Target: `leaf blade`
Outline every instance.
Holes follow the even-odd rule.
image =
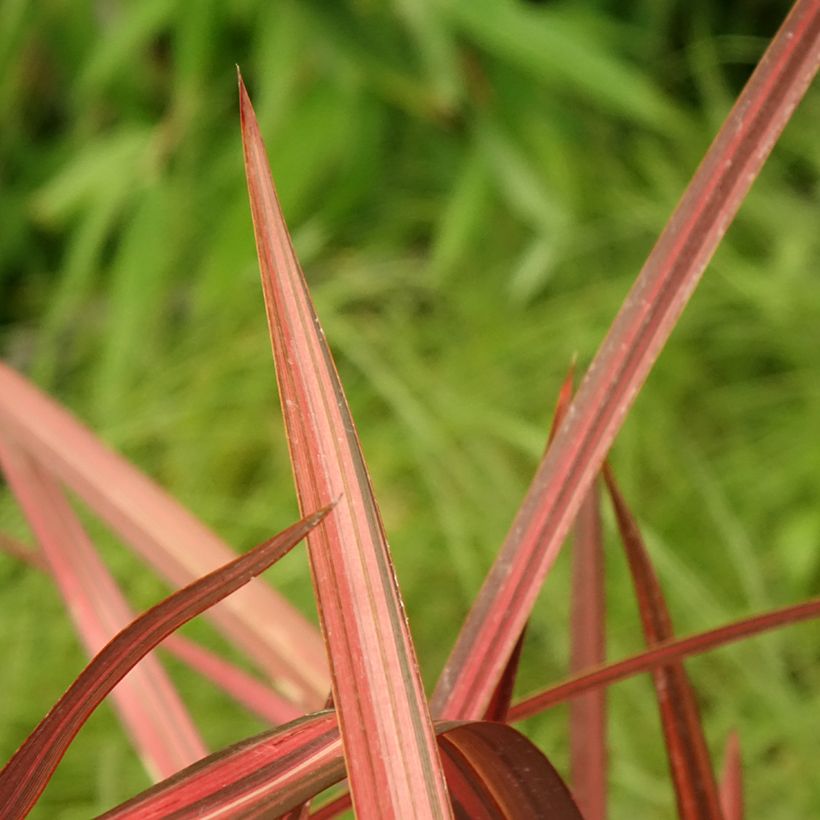
[[[382,524],[355,429],[338,375],[291,243],[271,177],[263,142],[248,94],[239,77],[240,107],[246,173],[269,327],[294,476],[301,509],[339,497],[336,514],[307,541],[320,618],[332,668],[333,699],[339,715],[354,805],[358,816],[368,817],[378,805],[381,818],[405,816],[450,817],[450,807],[416,659]]]
[[[685,820],[721,820],[722,816],[714,773],[704,733],[695,692],[681,662],[677,661],[652,671],[664,734],[669,764],[673,779],[679,816]],[[635,519],[625,502],[610,468],[605,464],[603,475],[615,511],[617,523],[633,580],[646,642],[650,646],[674,637],[672,622],[662,591]]]
[[[660,667],[672,661],[703,653],[730,643],[775,629],[820,617],[820,597],[744,618],[716,628],[675,640],[662,642],[652,648],[559,683],[541,692],[527,697],[512,706],[509,717],[511,721],[524,719],[578,695]]]
[[[96,553],[87,534],[57,484],[41,466],[0,437],[0,464],[40,544],[50,567],[50,572],[65,602],[88,656],[93,657],[113,635],[133,620],[133,614],[122,593]],[[207,750],[180,696],[157,658],[146,658],[113,693],[117,713],[149,773],[155,779],[166,777],[207,754]]]
[[[820,59],[820,6],[812,0],[798,0],[741,94],[662,233],[594,359],[551,449],[540,465],[505,542],[462,629],[435,690],[431,705],[435,714],[453,718],[476,718],[483,713],[541,586],[558,553],[576,513],[639,390],[700,279],[704,269],[772,147],[817,70]]]

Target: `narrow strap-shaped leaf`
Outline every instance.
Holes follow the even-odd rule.
[[[76,493],[154,569],[173,584],[183,586],[233,559],[236,553],[160,487],[96,438],[93,433],[19,374],[0,361],[0,428]],[[217,627],[278,683],[284,693],[308,709],[321,706],[327,686],[327,668],[321,641],[314,626],[267,585],[256,581],[208,614]]]
[[[518,670],[526,632],[527,624],[526,621],[498,683],[488,706],[483,716],[484,720],[504,722],[511,704],[514,690],[515,680]],[[575,369],[574,357],[559,391],[548,438],[547,447],[551,444],[555,433],[567,410],[572,398]]]
[[[450,808],[427,705],[387,543],[348,405],[281,213],[259,129],[248,95],[240,79],[241,117],[246,170],[267,315],[296,486],[302,510],[340,498],[335,514],[307,540],[322,627],[331,664],[334,702],[339,715],[354,807],[359,817],[448,817]]]
[[[728,736],[724,754],[724,762],[720,784],[719,794],[724,820],[744,820],[743,770],[739,736],[733,729]]]
[[[104,646],[111,637],[133,620],[133,614],[124,596],[97,554],[87,534],[56,481],[29,457],[0,437],[0,464],[49,563],[51,572],[88,654],[92,656]],[[143,660],[112,694],[115,708],[150,776],[155,780],[165,778],[206,755],[207,750],[183,702],[158,659],[153,657]]]
[[[286,700],[261,681],[197,643],[174,633],[162,642],[161,647],[182,662],[206,678],[253,714],[275,725],[283,724],[295,719],[302,714],[291,702]],[[49,575],[50,569],[40,550],[29,547],[0,532],[0,550]]]
[[[715,777],[703,729],[695,693],[681,662],[677,661],[654,670],[653,675],[670,767],[674,784],[679,816],[684,820],[721,820],[722,816]],[[605,465],[603,473],[615,512],[618,527],[627,557],[638,602],[640,616],[647,645],[651,646],[674,637],[674,630],[663,593],[635,519],[628,508],[609,467]]]
[[[24,816],[35,803],[72,740],[87,719],[116,684],[155,646],[184,623],[245,584],[285,554],[328,514],[327,507],[302,520],[249,552],[170,596],[142,615],[114,637],[91,661],[0,772],[0,817],[14,818]]]
[[[738,620],[717,628],[675,640],[663,642],[650,649],[559,683],[526,698],[513,705],[510,710],[509,719],[515,721],[527,718],[578,695],[666,665],[671,662],[702,653],[767,631],[820,617],[820,598],[807,601]]]
[[[570,669],[573,674],[599,666],[605,660],[605,601],[603,539],[598,486],[596,481],[581,506],[575,525],[572,554],[571,638]],[[569,705],[570,780],[574,796],[586,820],[603,820],[606,816],[607,798],[606,691],[601,689],[574,698]]]
[[[438,683],[430,706],[435,714],[450,718],[478,718],[485,710],[538,593],[577,512],[638,391],[669,336],[714,251],[772,147],[817,70],[820,53],[820,4],[815,0],[798,0],[736,103],[655,246],[594,359],[549,452],[539,468],[503,546],[462,629]]]
[[[300,718],[284,726],[262,733],[214,754],[102,815],[101,820],[155,820],[171,816],[178,818],[277,817],[299,806],[316,794],[345,778],[345,769],[335,712],[325,711]]]

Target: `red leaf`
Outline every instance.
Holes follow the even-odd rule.
[[[815,74],[820,56],[820,4],[815,0],[798,0],[742,93],[660,237],[588,371],[552,447],[539,468],[507,538],[462,629],[436,689],[431,706],[435,714],[453,718],[478,718],[485,710],[538,593],[583,500],[630,407],[697,284],[704,269],[786,122]]]
[[[739,737],[736,731],[732,731],[728,736],[724,756],[724,765],[720,785],[720,801],[724,820],[744,820],[743,777],[742,762]]]
[[[678,812],[682,820],[722,820],[717,787],[699,712],[696,696],[681,662],[674,662],[653,670],[653,674],[671,772],[675,786]],[[673,627],[663,593],[637,525],[620,492],[609,467],[605,465],[603,473],[614,507],[618,526],[627,556],[647,645],[651,646],[674,637]]]
[[[515,721],[524,719],[578,695],[666,665],[670,662],[699,654],[735,641],[777,628],[820,617],[820,598],[807,601],[735,621],[724,626],[683,638],[662,642],[653,648],[567,680],[514,704],[510,711],[509,720]]]
[[[527,626],[525,623],[487,708],[483,716],[484,720],[504,722],[511,703]],[[575,362],[574,357],[559,391],[555,408],[547,446],[552,442],[555,432],[560,424],[571,402],[575,370]]]
[[[582,503],[576,522],[572,555],[571,648],[570,670],[574,673],[600,665],[605,660],[605,601],[603,539],[600,514],[598,486],[596,482]],[[606,692],[602,689],[584,694],[570,701],[569,710],[571,783],[574,796],[586,820],[605,820],[607,799]]]
[[[21,376],[0,361],[0,430],[74,491],[145,560],[174,585],[183,586],[233,559],[236,553],[162,489],[117,454],[105,446],[90,431]],[[327,671],[323,648],[316,629],[291,605],[265,584],[256,581],[208,614],[215,624],[280,686],[283,692],[308,709],[321,706],[327,686]]]
[[[88,536],[57,483],[33,460],[9,444],[0,435],[0,463],[33,531],[41,545],[51,571],[89,657],[93,656],[121,629],[133,620],[133,614],[125,598],[96,552]],[[113,693],[114,704],[119,717],[153,780],[162,779],[206,755],[207,751],[180,697],[158,659],[154,657],[145,659]]]
[[[335,514],[307,540],[321,623],[331,664],[333,696],[340,722],[354,807],[361,818],[371,815],[377,805],[380,818],[406,816],[449,817],[450,808],[430,717],[386,539],[349,408],[286,227],[272,181],[262,138],[247,92],[240,78],[240,103],[246,171],[266,308],[295,481],[302,510],[340,498]]]
[[[114,637],[91,661],[0,772],[0,817],[24,816],[35,803],[72,740],[89,716],[116,684],[155,646],[184,623],[245,584],[285,554],[328,514],[328,507],[304,519],[242,556],[170,596],[142,615]]]

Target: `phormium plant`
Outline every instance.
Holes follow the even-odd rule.
[[[604,460],[621,424],[728,225],[815,72],[820,58],[820,0],[798,0],[718,135],[652,252],[574,397],[569,376],[559,398],[551,443],[428,702],[425,696],[384,531],[348,405],[281,213],[251,102],[240,79],[240,105],[247,180],[269,326],[302,520],[239,558],[193,517],[18,374],[0,364],[0,464],[38,543],[33,549],[3,537],[3,548],[47,572],[58,585],[92,660],[0,772],[0,817],[23,817],[34,805],[71,741],[96,707],[112,690],[117,710],[157,785],[108,812],[105,817],[333,816],[351,804],[360,817],[604,817],[606,812],[605,686],[647,670],[654,680],[679,813],[684,818],[742,818],[741,767],[737,735],[728,738],[726,771],[716,779],[704,738],[694,693],[681,659],[737,639],[820,614],[820,599],[759,615],[683,639],[676,639],[662,592],[634,518]],[[538,593],[573,523],[575,527],[571,678],[513,704],[512,693],[524,631]],[[209,756],[190,717],[157,659],[144,657],[160,643],[276,727]],[[602,541],[596,477],[603,472],[636,591],[647,650],[623,661],[603,665]],[[136,619],[98,557],[63,488],[72,489],[152,567],[182,589]],[[265,584],[252,579],[306,536],[322,637]],[[512,725],[525,717],[570,699],[571,787],[567,786],[543,754]],[[218,628],[267,676],[271,686],[172,632],[206,609]],[[310,808],[312,798],[346,780],[347,788],[319,808]]]

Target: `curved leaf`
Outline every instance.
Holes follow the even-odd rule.
[[[679,813],[682,820],[721,820],[722,816],[714,773],[701,721],[696,695],[681,662],[676,661],[652,670]],[[605,464],[603,474],[615,511],[617,524],[628,560],[638,602],[640,615],[647,644],[651,646],[674,637],[673,627],[663,593],[637,525],[618,488],[611,470]]]
[[[670,662],[694,655],[777,628],[820,617],[820,599],[814,599],[738,620],[727,625],[690,636],[660,643],[653,648],[572,678],[526,698],[511,707],[509,719],[515,721],[529,717],[578,695],[660,667]]]
[[[284,555],[327,515],[331,508],[327,507],[303,519],[246,554],[170,596],[138,618],[113,638],[92,660],[0,772],[0,817],[23,817],[35,803],[71,742],[83,724],[111,690],[143,657],[168,635],[192,618],[246,583]]]
[[[88,655],[93,657],[113,635],[133,620],[133,614],[124,596],[94,548],[89,537],[58,484],[43,468],[0,436],[0,464],[48,561],[50,573],[58,587]],[[150,775],[154,780],[166,777],[207,754],[207,750],[182,700],[158,658],[150,657],[144,659],[112,694],[116,711]]]

